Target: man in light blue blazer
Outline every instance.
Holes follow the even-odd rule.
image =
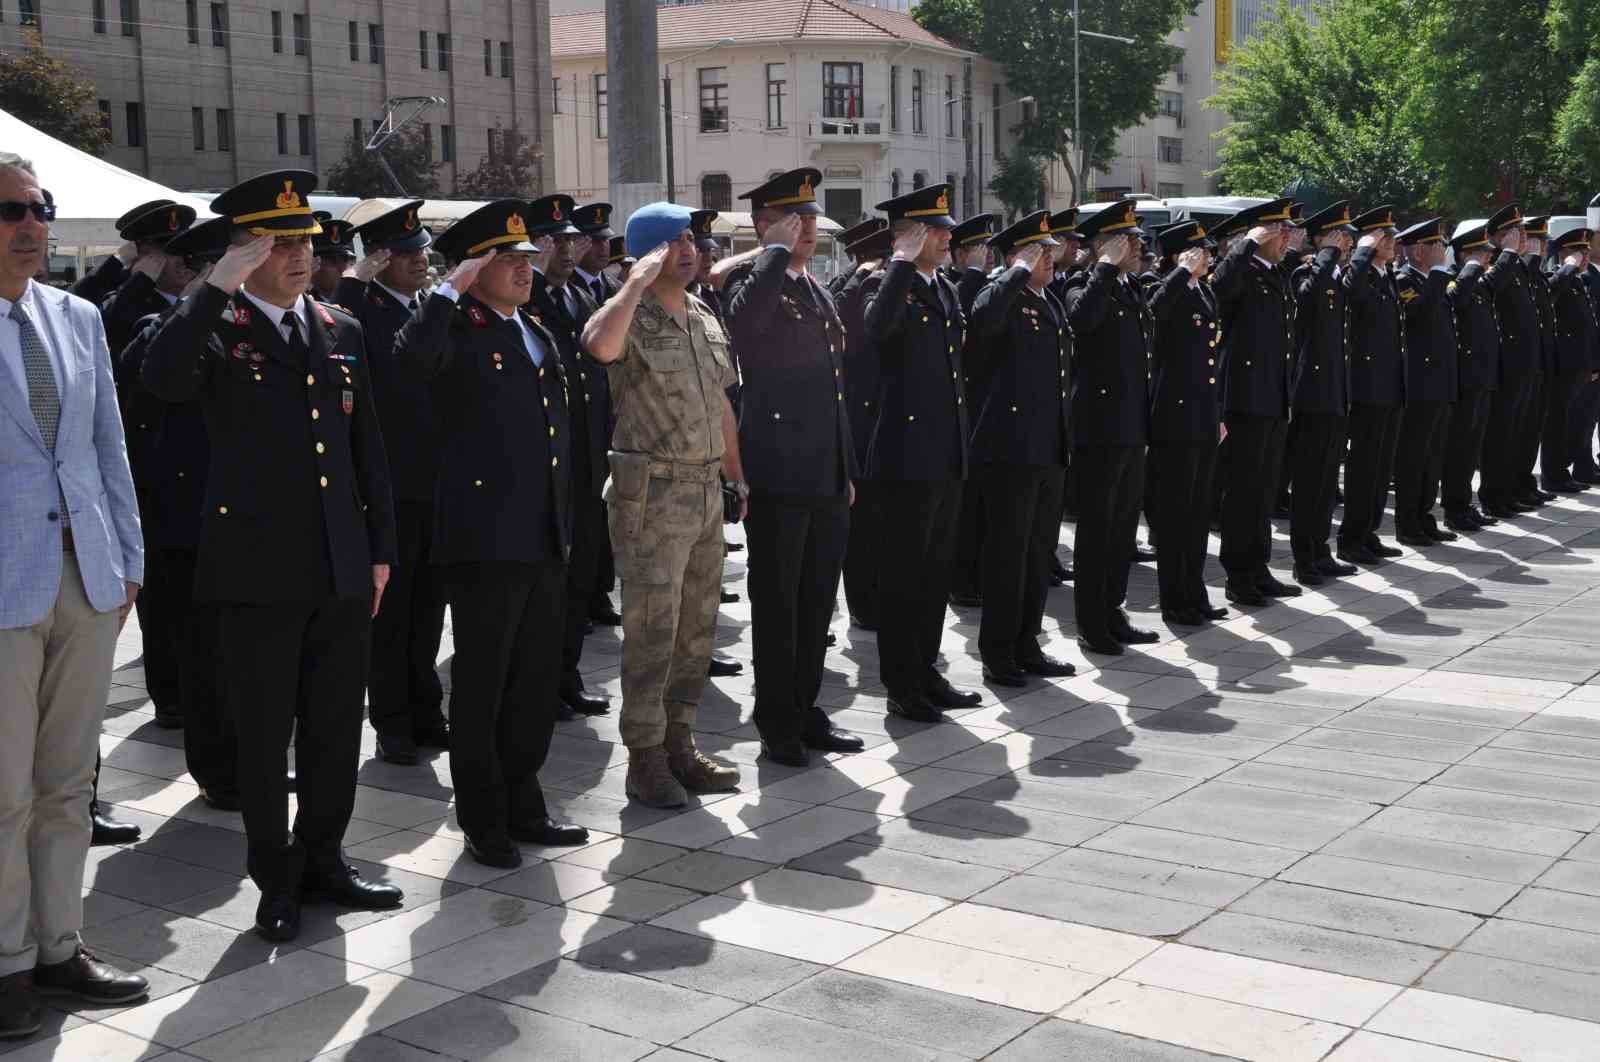
[[[101,316],[90,303],[32,280],[44,261],[53,209],[26,159],[0,151],[0,742],[0,1038],[31,1035],[41,1024],[36,992],[70,995],[102,1004],[135,999],[147,993],[146,981],[100,962],[81,947],[82,881],[90,837],[89,800],[116,639],[144,577],[142,538]]]

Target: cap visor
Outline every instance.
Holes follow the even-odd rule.
[[[416,231],[383,241],[370,241],[363,236],[363,244],[372,252],[379,250],[404,252],[424,249],[432,245],[432,237],[427,229],[419,227]]]

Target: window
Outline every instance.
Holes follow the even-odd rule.
[[[232,151],[233,134],[231,109],[217,108],[216,113],[217,137],[217,150],[222,151]]]
[[[912,133],[916,135],[924,135],[926,131],[925,126],[924,103],[924,71],[915,68],[912,72],[912,96],[911,103]]]
[[[1174,78],[1177,83],[1182,84],[1186,83],[1186,75],[1184,61],[1184,57],[1181,53],[1172,67],[1172,73]]]
[[[293,13],[292,18],[292,26],[294,41],[294,54],[298,56],[304,56],[308,54],[308,36],[307,17],[301,13]]]
[[[200,39],[198,15],[198,0],[186,0],[186,18],[187,38],[189,43],[198,44]]]
[[[369,63],[376,65],[383,65],[385,60],[384,53],[384,45],[383,28],[381,24],[368,23],[368,39]]]
[[[502,41],[499,46],[500,58],[500,76],[505,79],[512,78],[513,58],[512,42]]]
[[[607,91],[607,74],[597,74],[593,76],[594,82],[595,117],[595,134],[597,138],[606,138],[608,134]]]
[[[359,26],[357,21],[349,21],[347,25],[348,31],[348,41],[349,59],[353,61],[359,61]]]
[[[92,29],[95,34],[106,34],[105,0],[94,0],[92,7]]]
[[[890,68],[889,88],[890,128],[891,132],[898,132],[900,128],[900,106],[901,102],[900,77],[900,67],[894,66]]]
[[[429,69],[430,65],[430,40],[428,31],[422,29],[419,33],[419,55],[420,67],[423,69]]]
[[[1158,105],[1161,114],[1175,119],[1179,128],[1184,127],[1183,102],[1183,94],[1169,91],[1158,91]]]
[[[1164,199],[1184,196],[1184,185],[1180,183],[1162,182],[1158,182],[1157,191],[1158,197]]]
[[[700,105],[699,132],[727,132],[729,128],[727,71],[725,67],[698,69]]]
[[[109,138],[113,133],[111,104],[109,100],[102,99],[98,101],[98,108],[102,125]]]
[[[128,102],[126,106],[126,121],[127,143],[129,147],[143,147],[142,105],[137,102]]]
[[[766,68],[767,96],[767,115],[766,124],[768,128],[785,128],[786,63],[767,63]]]
[[[824,117],[852,119],[863,116],[863,63],[823,63],[823,93]]]
[[[137,36],[137,28],[139,20],[137,5],[137,0],[120,0],[121,36],[132,37]]]
[[[436,35],[438,62],[438,70],[447,72],[450,68],[451,46],[451,38],[449,34],[440,33]]]
[[[926,186],[927,180],[925,172],[920,170],[913,173],[912,184],[912,190],[919,190]]]
[[[702,208],[720,211],[732,211],[732,188],[730,175],[721,173],[703,175],[701,183]]]
[[[1157,160],[1162,163],[1181,164],[1183,143],[1182,138],[1157,136]]]
[[[558,77],[552,77],[552,112],[557,114],[562,113],[561,100],[561,79]]]
[[[277,151],[279,155],[288,155],[287,130],[287,115],[281,111],[275,114],[275,122],[277,142]]]
[[[483,42],[483,60],[484,76],[489,77],[493,76],[492,53],[492,41],[486,38]]]
[[[455,159],[455,150],[453,130],[453,125],[440,125],[440,158],[442,162],[453,163]]]
[[[270,14],[272,49],[273,53],[283,53],[282,23],[282,12],[274,10]]]
[[[300,114],[297,119],[298,131],[298,153],[302,156],[309,156],[313,154],[313,143],[314,139],[312,119],[310,115]]]
[[[221,3],[210,3],[210,10],[212,46],[226,49],[228,47],[226,7]]]
[[[945,137],[955,137],[955,101],[954,76],[946,74],[943,107],[944,113],[943,120]]]
[[[204,109],[200,107],[191,107],[192,135],[195,151],[204,151],[206,142]]]

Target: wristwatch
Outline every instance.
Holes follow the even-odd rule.
[[[742,481],[728,481],[728,485],[733,488],[741,499],[748,499],[751,493],[748,484]]]

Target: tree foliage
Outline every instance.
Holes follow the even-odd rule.
[[[93,82],[67,63],[46,54],[38,32],[25,30],[21,49],[0,51],[0,107],[27,124],[80,150],[99,156],[111,144],[111,135],[96,109],[97,92]]]
[[[491,152],[481,158],[476,168],[457,180],[457,193],[463,197],[476,199],[533,198],[542,195],[541,179],[543,152],[540,146],[531,142],[517,129],[503,129],[497,125],[490,135]]]
[[[1005,111],[1005,119],[1019,135],[1020,168],[1050,160],[1062,162],[1071,182],[1074,202],[1081,200],[1089,168],[1105,169],[1115,156],[1118,133],[1158,114],[1157,86],[1183,53],[1165,40],[1197,6],[1197,0],[1078,0],[1083,30],[1133,38],[1132,45],[1090,37],[1080,38],[1082,132],[1074,130],[1073,0],[922,0],[914,14],[925,29],[987,56],[1004,67],[1011,97],[1032,96],[1035,102],[1028,117],[1015,108]],[[1012,171],[1004,166],[1000,174],[1010,176]]]
[[[345,140],[345,154],[327,169],[326,178],[329,193],[365,198],[394,196],[400,193],[374,154],[365,150],[366,140],[353,134]],[[401,183],[407,196],[428,198],[439,195],[438,164],[431,158],[431,147],[418,126],[408,126],[387,141],[380,150]]]

